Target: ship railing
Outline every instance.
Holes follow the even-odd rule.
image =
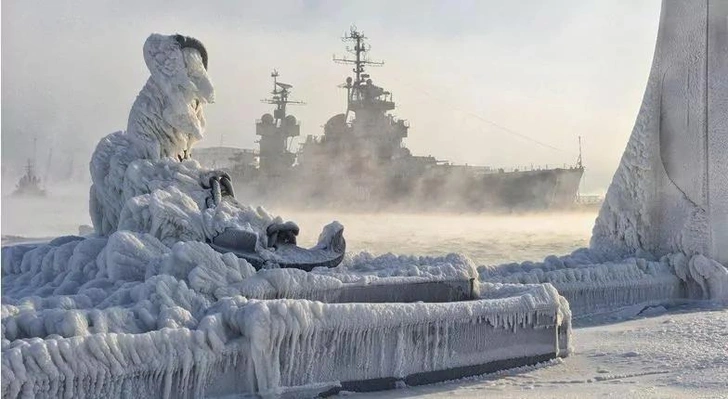
[[[581,195],[577,194],[576,202],[579,204],[588,205],[593,205],[602,203],[604,200],[604,196],[598,195]]]

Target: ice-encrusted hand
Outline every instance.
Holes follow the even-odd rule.
[[[230,175],[224,171],[218,170],[214,170],[204,174],[201,177],[200,183],[203,188],[211,190],[211,196],[206,201],[206,205],[209,207],[213,207],[218,205],[222,201],[224,197],[235,197]]]

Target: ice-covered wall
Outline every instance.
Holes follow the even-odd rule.
[[[413,385],[483,373],[493,369],[522,366],[569,353],[570,319],[568,304],[548,285],[494,286],[484,289],[492,298],[463,302],[435,304],[329,304],[300,300],[249,301],[239,296],[222,300],[197,328],[181,326],[142,333],[97,333],[85,336],[20,339],[4,345],[2,360],[2,397],[23,397],[191,397],[252,394],[277,394],[288,388],[313,387],[322,392],[333,386],[346,389],[393,388],[401,379]]]
[[[624,306],[674,303],[689,299],[712,300],[728,300],[728,270],[716,261],[699,254],[689,257],[681,252],[668,254],[658,259],[646,254],[642,257],[632,257],[616,260],[606,259],[600,253],[586,249],[580,249],[569,255],[560,257],[549,256],[542,262],[528,262],[491,266],[480,266],[478,270],[481,283],[535,284],[550,283],[568,300],[572,313],[578,317],[617,309]]]
[[[298,299],[252,300],[240,295],[273,295],[309,296],[347,287],[388,286],[389,290],[407,291],[419,288],[422,282],[469,280],[475,276],[474,264],[462,256],[432,257],[356,255],[346,260],[339,268],[308,273],[292,269],[254,270],[247,262],[229,254],[219,254],[202,242],[181,242],[169,248],[152,235],[120,231],[107,238],[62,237],[47,244],[5,247],[2,254],[2,397],[56,397],[61,396],[108,397],[198,397],[204,394],[236,394],[259,391],[277,392],[284,387],[317,384],[333,387],[350,382],[382,378],[420,383],[475,374],[542,361],[569,352],[570,312],[568,304],[551,285],[512,285],[484,284],[463,301],[439,303],[373,303],[329,304]]]
[[[616,259],[648,252],[660,256],[671,253],[701,254],[728,265],[728,162],[728,70],[728,3],[723,0],[664,0],[652,68],[636,123],[593,230],[591,248]]]

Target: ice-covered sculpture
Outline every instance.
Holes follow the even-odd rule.
[[[202,191],[201,181],[203,172],[190,158],[192,145],[203,137],[205,125],[203,105],[214,101],[214,89],[206,71],[207,57],[205,49],[199,41],[178,35],[168,36],[152,34],[144,44],[144,58],[151,75],[132,106],[126,131],[116,132],[101,140],[94,153],[90,165],[93,184],[90,191],[90,212],[96,232],[105,235],[140,222],[133,219],[142,207],[152,210],[151,193],[157,190],[167,191],[168,200],[175,201],[180,212],[192,213],[196,203],[201,210],[206,193]],[[201,219],[187,222],[186,234],[197,240],[205,237],[204,225]],[[165,238],[174,232],[157,231],[158,238]],[[175,186],[190,198],[184,198],[170,189]],[[150,218],[159,217],[161,212],[150,212]],[[155,223],[162,229],[163,220]]]
[[[196,39],[179,35],[152,34],[144,43],[144,59],[151,75],[132,106],[126,131],[115,132],[100,141],[93,155],[90,166],[93,183],[90,192],[90,213],[97,234],[107,236],[120,229],[150,234],[169,246],[179,241],[196,241],[211,242],[219,251],[232,251],[259,266],[269,260],[287,266],[303,262],[306,269],[316,265],[330,266],[340,261],[345,247],[342,235],[343,227],[337,223],[327,226],[316,248],[310,252],[295,246],[296,225],[273,217],[261,208],[256,209],[235,201],[229,176],[223,172],[204,169],[191,158],[192,145],[203,138],[205,127],[203,106],[214,101],[214,89],[207,73],[208,57],[205,47]]]

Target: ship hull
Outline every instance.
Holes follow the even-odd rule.
[[[292,169],[286,176],[266,176],[254,170],[232,176],[238,195],[243,201],[271,207],[310,209],[324,206],[335,209],[367,211],[434,211],[457,212],[506,212],[566,209],[576,206],[577,193],[584,168],[563,168],[526,171],[479,173],[476,168],[453,168],[439,166],[415,174],[393,173],[382,174],[370,173],[353,176],[336,173],[336,167],[326,171],[307,171]]]

